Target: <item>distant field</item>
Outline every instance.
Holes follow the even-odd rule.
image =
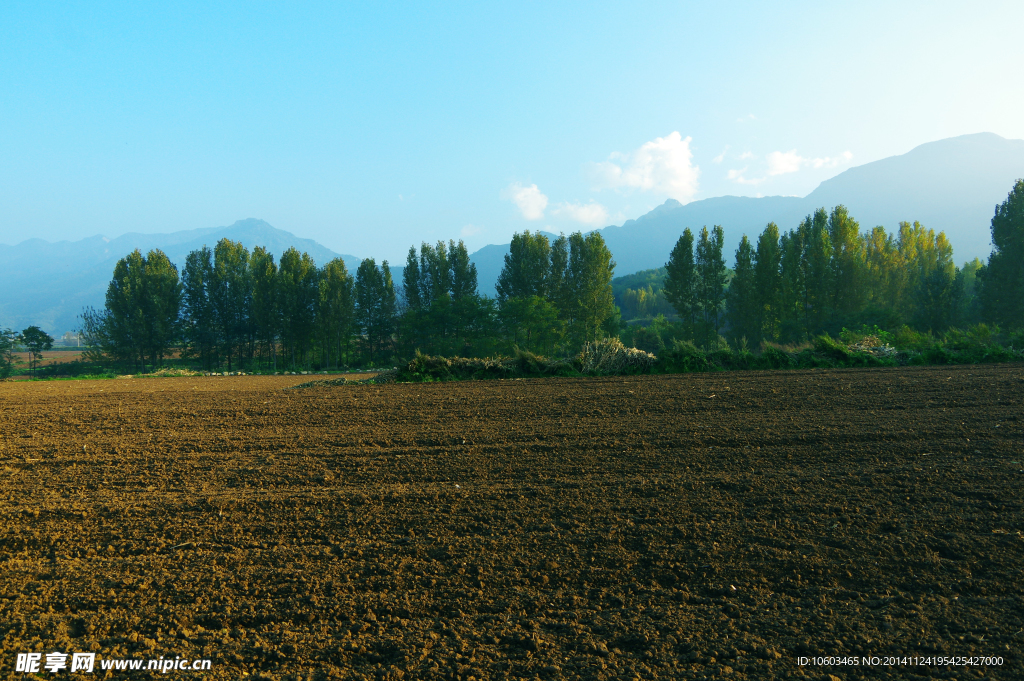
[[[1024,520],[1020,492],[1024,476],[1024,367],[978,366],[343,386],[288,390],[309,376],[180,378],[0,384],[0,664],[7,679],[18,651],[94,650],[100,658],[211,658],[207,679],[535,679],[829,678],[961,678],[1024,679],[1020,567],[1024,562]],[[941,656],[996,656],[999,666],[798,667],[799,656]]]
[[[80,359],[82,354],[83,350],[76,348],[70,348],[68,349],[58,349],[46,351],[42,353],[43,356],[39,366],[68,362]],[[27,372],[28,363],[30,358],[28,352],[23,352],[19,353],[14,353],[17,360],[25,363],[18,368]]]

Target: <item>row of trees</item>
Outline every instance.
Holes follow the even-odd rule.
[[[619,314],[614,302],[611,285],[614,267],[611,254],[599,233],[563,235],[551,243],[544,234],[525,232],[514,236],[496,285],[499,316],[511,342],[520,347],[549,354],[566,342],[572,349],[604,335],[613,335],[618,332]]]
[[[612,290],[613,258],[599,233],[563,235],[551,242],[544,234],[527,232],[514,235],[492,299],[478,293],[476,270],[462,241],[410,247],[401,282],[396,286],[388,263],[363,259],[353,277],[339,258],[319,268],[308,255],[289,248],[277,263],[270,252],[226,240],[190,253],[181,274],[161,251],[130,254],[117,263],[103,309],[83,313],[83,337],[93,352],[138,368],[162,363],[172,348],[205,368],[280,367],[336,367],[360,362],[378,364],[422,350],[429,354],[483,356],[517,347],[546,354],[573,353],[585,342],[624,331]],[[865,232],[843,206],[816,211],[787,233],[771,222],[754,242],[743,236],[731,271],[725,265],[722,228],[685,229],[669,256],[661,291],[647,283],[621,297],[631,313],[661,311],[667,303],[678,314],[671,335],[712,346],[723,333],[737,343],[793,342],[863,324],[892,328],[904,325],[935,331],[989,320],[1011,330],[1024,324],[1024,181],[1019,181],[992,220],[994,250],[986,266],[976,260],[957,269],[947,237],[917,223],[901,223],[892,235],[880,226]]]
[[[108,288],[104,310],[88,309],[82,314],[82,335],[93,356],[112,359],[136,370],[161,364],[173,347],[178,349],[182,358],[196,362],[203,368],[279,367],[338,366],[347,361],[352,353],[352,335],[359,328],[372,340],[363,348],[373,362],[379,353],[381,328],[380,317],[393,318],[395,306],[394,287],[387,261],[378,267],[373,259],[364,259],[353,279],[342,260],[336,258],[319,269],[308,255],[291,248],[283,253],[279,262],[262,246],[250,251],[241,244],[223,238],[212,250],[207,247],[189,253],[181,275],[164,253],[156,249],[143,256],[138,249],[118,262]]]
[[[31,373],[42,360],[44,351],[52,349],[54,339],[37,326],[30,326],[20,332],[16,332],[10,329],[0,329],[0,378],[9,377],[18,362],[17,355],[18,351],[26,351],[29,356],[29,368]]]
[[[596,234],[562,236],[552,244],[543,235],[517,234],[500,279],[497,300],[479,295],[476,270],[462,241],[410,248],[400,287],[396,287],[388,263],[363,259],[353,278],[340,258],[318,268],[309,255],[289,248],[278,261],[261,246],[252,250],[226,239],[188,254],[181,274],[162,251],[133,252],[118,262],[102,310],[88,309],[83,313],[83,336],[93,358],[105,357],[136,370],[163,363],[175,348],[186,359],[208,369],[337,367],[357,363],[378,364],[419,350],[433,354],[479,355],[510,350],[516,346],[552,353],[601,335],[615,312],[610,285],[614,264],[601,236]]]
[[[917,223],[902,222],[892,235],[881,226],[864,232],[843,205],[829,212],[822,208],[803,220],[797,228],[783,233],[771,222],[753,244],[744,234],[736,251],[734,271],[728,272],[722,257],[722,228],[702,229],[697,240],[687,228],[669,256],[663,290],[658,292],[678,314],[677,335],[708,345],[723,333],[735,342],[745,342],[755,347],[763,341],[794,342],[822,333],[836,333],[845,326],[909,327],[936,332],[986,321],[1016,329],[1024,323],[1024,182],[1019,181],[1005,202],[997,208],[992,227],[994,250],[987,265],[976,259],[957,268],[953,261],[953,250],[944,233],[938,233]],[[647,309],[655,308],[655,301],[646,300]],[[627,288],[626,293],[637,298],[637,292]]]

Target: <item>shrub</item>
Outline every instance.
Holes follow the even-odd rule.
[[[776,346],[769,344],[765,344],[762,350],[759,363],[763,368],[770,369],[779,369],[792,368],[796,363],[793,356]]]
[[[657,363],[657,358],[652,354],[636,348],[626,348],[618,338],[609,338],[585,344],[582,350],[577,356],[574,363],[577,370],[582,374],[603,375],[617,375],[650,373]]]

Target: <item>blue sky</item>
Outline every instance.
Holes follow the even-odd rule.
[[[923,142],[982,130],[1024,139],[1024,44],[1019,40],[1023,3],[443,3],[22,3],[0,3],[0,243],[212,227],[253,216],[347,254],[402,260],[409,244],[464,237],[471,251],[527,228],[566,231],[602,226],[640,216],[670,196],[684,202],[718,195],[806,195],[821,181],[849,167],[906,151]]]

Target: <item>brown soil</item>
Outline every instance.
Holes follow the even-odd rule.
[[[214,666],[202,678],[506,679],[801,678],[1023,678],[1024,605],[1019,582],[1024,550],[1020,489],[1024,474],[1024,366],[788,372],[284,389],[309,377],[226,377],[0,384],[0,678],[13,678],[16,652],[95,651],[99,658],[211,657]],[[883,665],[893,656],[996,656],[1002,666]],[[878,656],[877,666],[799,666],[799,656]],[[146,673],[113,672],[111,678],[147,678]]]

